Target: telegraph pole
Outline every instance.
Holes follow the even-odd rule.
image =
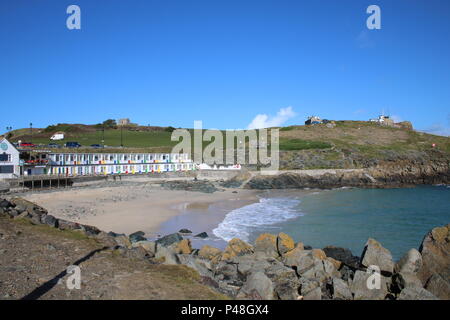
[[[30,129],[31,141],[29,142],[33,143],[33,135],[32,128],[32,124],[30,121]]]
[[[123,125],[121,125],[121,147],[123,147],[123,131],[122,133],[123,129]]]

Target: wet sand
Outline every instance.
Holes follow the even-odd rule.
[[[211,193],[162,189],[158,184],[143,184],[141,185],[128,185],[78,188],[28,194],[23,195],[23,197],[45,208],[55,217],[95,226],[102,230],[128,234],[140,230],[145,232],[148,237],[155,237],[159,235],[170,233],[165,231],[175,232],[182,228],[187,228],[193,231],[199,230],[203,231],[203,225],[217,222],[219,217],[225,216],[223,210],[231,210],[258,201],[257,195],[259,191],[239,189],[224,189]],[[176,217],[180,217],[180,228],[176,230],[163,225],[167,222]],[[196,211],[199,216],[186,219],[186,212]],[[218,203],[221,209],[216,213],[214,209]]]

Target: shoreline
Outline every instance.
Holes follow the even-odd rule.
[[[58,218],[94,226],[102,230],[128,234],[138,231],[144,231],[149,238],[159,236],[163,224],[179,216],[184,216],[187,210],[200,210],[220,202],[229,203],[234,208],[258,201],[257,194],[262,193],[256,190],[234,189],[222,188],[213,193],[207,193],[196,191],[170,190],[163,188],[158,184],[152,183],[129,184],[111,186],[98,185],[66,190],[57,190],[49,192],[29,193],[20,196],[47,209],[50,214]],[[184,226],[180,228],[192,228],[192,226]]]

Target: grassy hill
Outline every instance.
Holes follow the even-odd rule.
[[[280,128],[280,145],[282,168],[322,168],[337,167],[342,168],[363,166],[373,160],[386,160],[420,156],[433,157],[437,154],[448,158],[450,154],[450,138],[418,132],[410,129],[381,126],[375,123],[360,121],[336,121],[334,128],[323,124],[308,126],[303,125],[284,127]],[[92,144],[100,144],[103,138],[108,148],[104,151],[123,150],[119,148],[122,139],[124,147],[127,151],[144,152],[169,152],[176,143],[171,141],[171,131],[175,128],[167,127],[158,127],[136,126],[106,128],[103,133],[99,125],[65,124],[39,129],[34,128],[32,137],[28,128],[11,131],[10,141],[32,141],[36,144],[46,145],[51,142],[50,137],[57,131],[65,132],[66,139],[56,142],[61,145],[68,141],[76,141],[82,145],[88,147]],[[203,142],[205,147],[210,142]]]

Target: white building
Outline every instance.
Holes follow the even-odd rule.
[[[0,142],[0,179],[15,178],[20,176],[20,153],[7,139],[3,138]]]

